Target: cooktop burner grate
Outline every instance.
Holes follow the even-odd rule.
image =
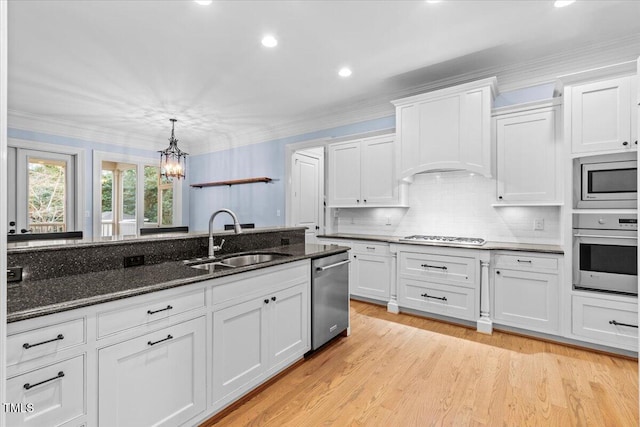
[[[412,235],[399,239],[402,241],[422,242],[429,243],[451,243],[471,245],[482,246],[485,242],[485,240],[481,238],[472,238],[462,237],[444,236],[422,235]]]

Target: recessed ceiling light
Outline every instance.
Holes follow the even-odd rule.
[[[352,71],[351,69],[347,67],[344,67],[340,69],[338,73],[340,77],[348,77],[352,75]]]
[[[278,45],[278,41],[275,37],[271,35],[266,35],[268,36],[264,36],[261,42],[263,46],[271,48],[276,46]]]
[[[194,0],[197,4],[205,6],[210,5],[212,4],[213,0]]]
[[[554,6],[558,8],[559,8],[571,5],[572,4],[576,1],[574,0],[557,0],[554,2]]]

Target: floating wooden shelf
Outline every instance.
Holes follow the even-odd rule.
[[[203,183],[193,184],[189,185],[192,187],[202,188],[205,187],[222,186],[227,185],[229,186],[234,185],[254,183],[262,182],[267,183],[272,181],[274,179],[267,177],[254,177],[256,178],[251,178],[232,180],[220,181]]]

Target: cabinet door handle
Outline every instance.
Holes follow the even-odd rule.
[[[357,199],[356,202],[359,203],[360,201],[361,200]]]
[[[445,297],[441,297],[431,296],[426,293],[420,295],[423,297],[427,297],[428,298],[440,300],[445,301],[447,301],[447,298]]]
[[[523,260],[517,259],[517,262],[520,263],[527,263],[531,264],[533,262],[530,260]]]
[[[616,320],[612,320],[608,322],[610,323],[609,324],[617,326],[624,326],[634,328],[638,328],[638,325],[629,324],[617,322]]]
[[[621,144],[624,146],[630,145],[629,144],[629,142],[627,141],[625,141]]]
[[[496,274],[499,275],[501,274],[500,271],[496,271]]]
[[[432,268],[441,269],[445,271],[448,269],[446,266],[437,266],[426,264],[421,264],[421,267],[428,268]]]
[[[148,341],[148,345],[151,346],[158,344],[165,341],[173,339],[173,336],[169,334],[166,338],[153,342],[152,341]]]
[[[278,298],[274,296],[270,298],[272,299],[271,300],[275,302],[277,299]]]
[[[503,198],[503,196],[499,196],[498,199],[502,200]]]
[[[63,340],[64,338],[65,337],[61,334],[58,334],[55,338],[41,342],[34,344],[24,343],[23,346],[24,349],[29,349],[29,348],[41,345],[59,340]]]
[[[269,303],[269,299],[264,299],[264,303],[267,304]]]
[[[60,378],[64,377],[65,375],[63,371],[59,371],[57,375],[54,377],[39,382],[34,384],[26,383],[23,385],[24,389],[28,390],[32,388],[43,384]]]
[[[367,203],[367,200],[366,199],[362,200],[365,202],[363,203]]]
[[[146,312],[150,315],[164,311],[170,310],[174,308],[170,305],[167,305],[167,307],[162,309],[156,310],[149,310]]]

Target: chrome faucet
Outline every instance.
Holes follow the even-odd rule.
[[[223,248],[224,242],[224,238],[219,246],[215,246],[213,236],[213,223],[216,216],[220,213],[225,212],[229,214],[232,218],[234,222],[234,230],[236,235],[242,232],[241,226],[235,213],[228,209],[221,209],[214,212],[211,216],[209,220],[209,239],[208,258],[215,258],[214,252]]]

